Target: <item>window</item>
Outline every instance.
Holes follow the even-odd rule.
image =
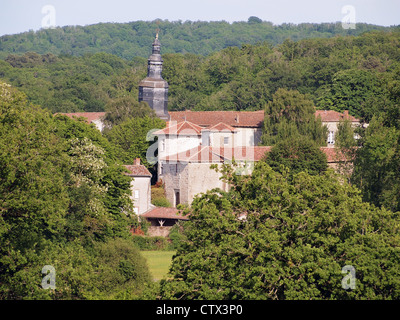
[[[139,199],[139,190],[135,190],[134,193],[134,197],[135,199]]]
[[[224,145],[228,145],[229,143],[229,137],[224,137]]]
[[[161,142],[160,151],[165,151],[165,139],[162,139]]]
[[[328,141],[327,139],[328,144],[334,144],[334,132],[332,131],[331,130],[328,134]]]
[[[174,190],[175,196],[175,205],[176,207],[179,203],[180,205],[180,194],[179,190]]]

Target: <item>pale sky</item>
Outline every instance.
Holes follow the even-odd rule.
[[[274,24],[312,22],[316,23],[342,21],[349,12],[341,12],[344,6],[352,6],[354,12],[355,21],[387,26],[400,24],[400,0],[146,0],[57,0],[0,0],[0,35],[20,33],[30,30],[37,30],[50,23],[57,26],[74,25],[85,25],[103,22],[127,22],[140,20],[151,21],[159,18],[164,20],[175,21],[179,20],[204,21],[246,21],[251,16],[256,16],[265,21],[270,21]]]

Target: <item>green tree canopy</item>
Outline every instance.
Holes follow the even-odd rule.
[[[327,129],[322,124],[321,120],[315,117],[315,110],[313,102],[304,95],[295,90],[278,89],[274,95],[272,101],[268,102],[265,109],[264,131],[261,138],[264,145],[273,145],[282,140],[300,136],[313,140],[317,144],[322,146],[326,144],[326,139]]]
[[[294,137],[279,142],[272,148],[270,152],[266,153],[264,161],[274,170],[280,172],[286,168],[290,169],[290,174],[294,175],[302,171],[306,171],[311,175],[315,175],[320,174],[327,170],[327,158],[324,152],[311,140],[300,137]]]
[[[129,239],[129,229],[140,224],[133,213],[132,202],[129,198],[131,178],[124,174],[124,168],[116,162],[108,142],[93,126],[62,116],[53,117],[49,112],[28,102],[27,97],[5,83],[0,83],[0,299],[83,299],[120,296],[131,298],[139,292],[142,284],[150,280],[142,257],[133,248],[128,249],[126,244],[120,245],[122,239]],[[40,285],[44,276],[40,271],[47,265],[54,266],[56,274],[56,289],[46,290]],[[103,250],[115,251],[112,262],[101,259]],[[115,283],[112,289],[100,281]],[[133,276],[126,282],[127,273]],[[121,265],[118,270],[113,264]]]
[[[104,122],[108,130],[114,125],[118,125],[132,117],[142,117],[146,116],[155,117],[155,112],[149,106],[146,102],[138,102],[136,97],[130,95],[113,99],[108,102],[106,106],[106,115],[104,118]]]
[[[140,158],[142,164],[149,168],[151,168],[154,164],[149,163],[146,156],[149,147],[155,143],[155,137],[151,134],[157,129],[165,128],[166,122],[156,117],[143,116],[145,117],[139,117],[129,118],[121,124],[113,126],[110,131],[106,132],[106,136],[110,143],[115,147],[116,155],[121,163],[128,164],[132,164],[135,158]]]
[[[362,191],[364,199],[378,206],[382,206],[395,211],[400,210],[400,130],[394,126],[386,126],[383,117],[374,117],[365,131],[361,139],[361,147],[357,151],[354,163],[354,171],[351,178],[353,183],[359,187]]]
[[[179,248],[172,262],[171,279],[161,282],[161,297],[167,299],[363,299],[398,299],[400,294],[399,247],[400,243],[398,214],[362,202],[359,191],[347,183],[341,183],[331,171],[315,176],[302,172],[289,179],[287,175],[275,172],[264,162],[258,162],[251,177],[240,177],[227,165],[223,170],[226,179],[233,187],[229,193],[214,190],[196,198],[192,204],[190,219],[184,227],[185,240]],[[354,289],[346,289],[342,287],[345,275],[341,269],[346,266],[354,266],[356,280]]]

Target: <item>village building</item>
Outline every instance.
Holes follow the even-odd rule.
[[[134,210],[137,215],[141,215],[146,212],[150,210],[151,206],[151,179],[152,175],[146,167],[140,163],[140,158],[136,158],[133,165],[126,165],[124,166],[128,171],[127,175],[133,177],[131,184],[131,198],[134,204]]]
[[[151,204],[151,179],[152,175],[146,167],[140,163],[140,158],[136,158],[133,164],[124,166],[127,170],[127,175],[133,178],[131,182],[131,199],[134,205],[134,210],[140,219],[146,219],[150,224],[148,232],[149,235],[158,236],[167,236],[172,226],[179,220],[189,220],[186,216],[181,215],[178,209],[174,208],[158,207]]]
[[[164,185],[167,199],[173,204],[174,208],[158,208],[151,205],[151,198],[150,173],[139,163],[126,166],[134,180],[132,184],[132,196],[137,214],[150,221],[153,227],[169,227],[178,220],[184,220],[188,217],[181,216],[175,207],[180,203],[190,205],[196,195],[218,187],[228,192],[229,186],[221,180],[221,174],[215,170],[210,168],[211,164],[221,165],[235,160],[240,163],[238,174],[251,174],[255,162],[261,160],[272,147],[266,146],[260,146],[265,117],[264,110],[254,111],[168,111],[168,84],[162,77],[162,70],[163,60],[161,56],[161,45],[157,35],[152,45],[152,52],[148,60],[147,76],[139,84],[139,101],[146,101],[155,112],[158,117],[166,121],[166,127],[153,133],[158,137],[158,148],[157,177]],[[331,110],[316,110],[315,114],[328,129],[327,146],[320,149],[327,155],[329,166],[335,168],[342,159],[338,157],[335,147],[335,138],[340,121],[348,118],[354,127],[360,125],[360,121],[346,111],[342,113]],[[89,123],[94,123],[101,132],[104,126],[102,122],[105,113],[65,113],[70,117],[85,117]]]

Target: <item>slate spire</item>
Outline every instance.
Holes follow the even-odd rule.
[[[149,57],[148,62],[148,66],[147,77],[139,83],[139,101],[144,101],[148,103],[151,108],[155,111],[157,116],[162,119],[167,121],[169,120],[168,107],[168,84],[162,77],[162,70],[163,60],[161,56],[161,44],[158,38],[158,31],[152,45],[152,53]]]

